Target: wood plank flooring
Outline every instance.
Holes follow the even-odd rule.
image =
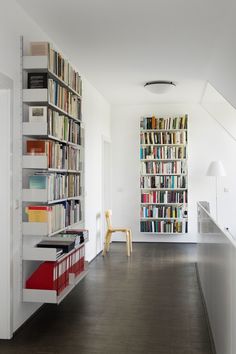
[[[127,259],[126,255],[125,244],[112,244],[110,253],[104,259],[101,255],[95,259],[90,266],[90,273],[59,306],[47,305],[41,311],[16,333],[12,341],[0,341],[0,354],[7,354],[106,354],[153,354],[212,354],[206,319],[198,285],[195,266],[196,256],[196,246],[184,244],[156,244],[150,243],[134,244],[134,251],[131,258]]]

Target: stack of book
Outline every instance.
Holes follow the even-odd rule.
[[[80,150],[71,146],[69,146],[56,142],[49,140],[26,140],[26,153],[30,155],[42,156],[43,155],[47,156],[48,168],[71,170],[79,171],[80,167]]]
[[[68,117],[58,113],[59,112],[48,109],[48,134],[53,136],[59,139],[64,141],[68,141],[69,135],[69,123],[70,121]]]
[[[29,188],[32,189],[38,189],[47,190],[47,195],[48,201],[51,201],[59,199],[63,199],[68,197],[68,176],[65,174],[42,173],[38,172],[33,175],[29,176]]]
[[[30,54],[33,56],[48,56],[48,67],[49,71],[53,73],[63,81],[80,95],[82,96],[82,81],[80,75],[73,68],[69,63],[62,55],[62,54],[55,50],[51,44],[47,42],[30,42]]]
[[[188,125],[187,124],[188,122],[187,115],[185,115],[180,117],[160,118],[156,118],[155,116],[149,117],[145,117],[141,120],[140,124],[140,128],[146,130],[166,130],[183,129],[187,129]]]
[[[149,161],[145,162],[141,162],[141,173],[144,174],[182,174],[186,173],[186,166],[184,161],[178,161],[164,162]]]
[[[186,209],[181,206],[162,206],[152,205],[148,205],[146,206],[141,206],[140,213],[140,217],[143,218],[181,218],[186,217]]]
[[[82,96],[82,81],[80,76],[72,67],[69,63],[59,52],[52,48],[52,47],[49,43],[49,50],[48,48],[49,58],[49,70],[59,77],[62,80],[67,84],[80,95]]]
[[[82,193],[81,183],[81,179],[80,175],[70,174],[69,173],[68,180],[68,197],[80,196]]]
[[[48,79],[48,92],[49,102],[54,105],[58,107],[69,114],[71,116],[77,119],[80,114],[80,101],[77,96],[69,91],[61,85],[56,81],[52,79]]]
[[[142,192],[141,195],[141,203],[151,203],[149,204],[156,203],[162,203],[160,204],[169,203],[187,203],[187,192],[185,191],[150,191],[148,192]]]
[[[146,147],[141,147],[140,150],[140,159],[185,159],[186,157],[186,148],[185,146],[181,146],[175,147],[177,146],[172,147],[168,146],[159,147],[155,146],[148,146]]]
[[[141,221],[141,232],[154,233],[163,233],[172,234],[177,233],[175,234],[182,233],[187,233],[188,231],[188,222],[184,220],[185,221],[179,221],[175,220],[171,221],[161,220],[152,220],[148,221]]]
[[[60,203],[51,206],[39,205],[28,205],[25,209],[26,215],[27,213],[28,222],[41,223],[48,223],[48,233],[50,234],[62,229],[70,225],[80,222],[82,218],[81,211],[81,206],[80,201],[71,200],[73,201]]]
[[[187,132],[185,131],[167,132],[158,132],[152,131],[150,132],[141,132],[140,137],[140,144],[152,145],[153,144],[177,144],[175,145],[187,144]]]
[[[178,188],[176,189],[183,188],[187,188],[187,180],[186,176],[175,176],[171,175],[173,176],[141,176],[140,180],[140,184],[141,188],[155,188],[159,189],[163,188],[171,188],[173,189]]]
[[[80,160],[80,155],[81,151],[80,150],[75,148],[71,146],[69,146],[68,149],[68,169],[71,170],[79,171],[81,167],[80,164],[81,158]]]

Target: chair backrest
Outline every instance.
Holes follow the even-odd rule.
[[[108,229],[112,229],[112,225],[111,220],[112,212],[111,210],[107,210],[106,212],[105,210],[105,215],[107,226]]]

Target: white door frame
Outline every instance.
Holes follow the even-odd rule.
[[[106,230],[106,226],[105,217],[104,215],[106,206],[105,205],[105,190],[104,186],[105,176],[105,162],[106,164],[105,157],[105,151],[104,147],[105,143],[110,145],[110,180],[110,185],[112,188],[112,157],[111,144],[111,140],[109,137],[102,135],[102,217],[101,230],[102,234],[101,239],[101,247],[103,250],[105,232]],[[112,195],[110,200],[111,204],[110,206],[112,209]],[[109,191],[112,192],[112,191],[113,190]]]
[[[12,174],[13,170],[12,157],[13,150],[12,146],[13,142],[12,134],[13,108],[13,80],[0,73],[0,109],[1,129],[0,136],[1,174],[0,178],[1,182],[1,187],[0,196],[2,209],[0,215],[1,231],[1,243],[2,251],[0,259],[0,277],[1,281],[0,304],[0,339],[10,339],[13,334],[13,250],[12,238],[13,230],[13,202],[12,198],[13,182]]]

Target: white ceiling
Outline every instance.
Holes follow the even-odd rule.
[[[198,102],[201,96],[209,67],[209,62],[214,45],[224,19],[226,15],[227,1],[208,0],[67,0],[19,0],[17,1],[64,52],[86,78],[112,103],[145,103],[168,102]],[[144,82],[159,79],[171,80],[177,82],[177,87],[167,94],[158,96],[148,92],[143,87]]]

